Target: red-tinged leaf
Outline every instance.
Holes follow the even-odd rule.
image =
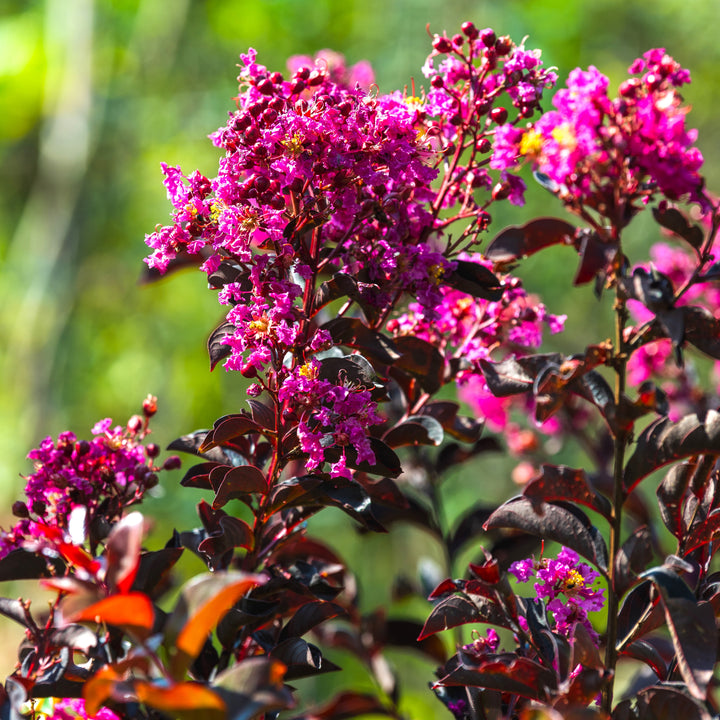
[[[29,615],[26,611],[25,605],[23,603],[20,599],[12,599],[1,597],[0,600],[0,613],[27,628],[31,627],[32,623],[32,620],[28,620]]]
[[[142,639],[148,638],[152,631],[155,619],[155,612],[152,602],[146,595],[136,592],[126,593],[126,594],[110,596],[88,606],[67,618],[68,622],[91,622],[104,623],[121,629]]]
[[[512,528],[558,542],[574,550],[594,564],[603,574],[607,574],[608,555],[606,546],[601,534],[582,511],[572,506],[563,506],[533,500],[523,497],[518,497],[510,500],[497,509],[485,523],[485,529],[502,528]]]
[[[375,463],[371,465],[368,461],[358,462],[356,450],[351,444],[343,447],[333,446],[325,449],[325,458],[327,462],[333,463],[338,461],[343,454],[346,459],[347,467],[369,473],[395,478],[399,476],[402,471],[400,460],[396,453],[384,441],[374,437],[369,437],[368,440],[372,451],[375,456]]]
[[[267,508],[267,513],[274,513],[286,506],[292,507],[302,503],[303,498],[304,498],[325,481],[319,476],[315,475],[306,475],[304,476],[290,478],[275,485],[272,489],[269,496]]]
[[[394,338],[395,346],[401,356],[394,365],[417,379],[421,387],[429,393],[434,394],[444,384],[445,366],[445,360],[444,356],[437,347],[419,337],[407,335]]]
[[[323,325],[321,328],[329,332],[335,344],[344,345],[359,350],[370,359],[375,360],[383,365],[391,365],[399,359],[400,355],[391,339],[367,327],[361,320],[355,318],[339,317],[331,320]]]
[[[319,601],[314,601],[302,605],[284,627],[279,637],[279,641],[294,637],[300,637],[321,623],[329,619],[345,615],[347,615],[347,611],[339,605],[331,602]]]
[[[701,522],[694,524],[687,536],[682,541],[683,554],[688,554],[697,548],[708,544],[714,542],[718,533],[720,533],[720,509],[715,509]]]
[[[207,718],[211,720],[223,720],[226,716],[225,712],[226,706],[221,697],[211,689],[199,683],[191,682],[181,682],[168,687],[140,680],[134,680],[133,685],[138,701],[163,712],[171,713],[173,717],[187,718],[189,713],[198,718]]]
[[[201,489],[211,490],[212,486],[209,477],[211,471],[218,466],[218,462],[208,462],[195,465],[188,469],[180,483],[184,487],[189,487]]]
[[[247,402],[250,407],[253,421],[260,427],[265,429],[274,431],[275,427],[275,410],[256,399],[248,398]]]
[[[253,493],[266,494],[268,490],[267,480],[263,472],[257,467],[250,465],[242,465],[234,468],[226,472],[217,490],[213,505],[213,510],[224,506],[229,500]]]
[[[210,362],[210,368],[212,372],[218,363],[231,355],[232,351],[231,346],[225,343],[225,339],[232,336],[237,328],[228,322],[224,322],[219,326],[213,330],[208,339],[207,346]]]
[[[526,498],[549,502],[567,500],[576,502],[586,506],[610,520],[612,511],[610,502],[593,488],[585,472],[580,469],[544,464],[540,470],[540,475],[529,482],[525,487],[523,494]]]
[[[340,670],[338,666],[324,658],[319,648],[298,637],[291,637],[277,644],[269,653],[270,657],[281,662],[286,665],[285,680],[294,680]]]
[[[649,528],[645,525],[635,529],[623,544],[615,559],[615,574],[614,578],[615,590],[618,597],[622,597],[625,593],[635,582],[639,574],[643,572],[653,557],[652,538]]]
[[[259,432],[261,429],[259,425],[247,415],[237,414],[233,414],[221,418],[216,421],[212,430],[208,432],[201,445],[198,451],[204,453],[214,447],[231,441],[248,433]]]
[[[478,263],[465,260],[455,260],[456,268],[445,275],[442,279],[446,284],[454,289],[472,296],[491,301],[497,301],[502,297],[504,290],[502,283],[491,270]]]
[[[377,378],[376,372],[368,360],[358,353],[354,353],[341,357],[328,357],[322,359],[319,371],[319,378],[335,384],[341,383],[346,381],[371,390],[375,388],[375,382]]]
[[[351,718],[368,715],[384,715],[396,717],[396,713],[383,705],[375,694],[365,694],[349,691],[340,694],[323,706],[293,720],[347,720]]]
[[[451,660],[446,668],[447,674],[439,680],[439,685],[450,686],[456,685],[480,687],[505,693],[515,694],[535,700],[543,701],[547,700],[549,692],[555,688],[557,680],[553,671],[527,658],[519,657],[513,653],[505,655],[491,656],[488,660],[481,662],[475,667],[467,667],[456,658]]]
[[[175,607],[166,624],[164,643],[171,657],[171,673],[176,680],[182,679],[191,662],[200,653],[209,633],[228,610],[244,595],[264,580],[258,576],[234,572],[197,576],[184,585]]]
[[[331,302],[342,297],[348,297],[358,301],[360,297],[357,280],[346,273],[339,272],[334,274],[330,280],[325,281],[317,288],[313,302],[311,317],[315,315],[318,311]]]
[[[178,438],[168,445],[167,449],[177,451],[193,454],[206,460],[221,464],[232,465],[237,465],[242,464],[242,461],[238,461],[238,453],[218,447],[213,448],[205,453],[201,453],[199,449],[208,433],[208,430],[198,430]]]
[[[451,579],[447,579],[438,584],[428,597],[429,600],[434,600],[450,593],[455,593],[459,588],[457,582]]]
[[[492,240],[484,255],[494,263],[505,264],[514,262],[526,256],[530,256],[546,247],[559,244],[572,245],[576,227],[565,221],[557,218],[546,217],[536,219],[523,226],[511,226],[505,229]]]
[[[666,417],[659,418],[642,431],[637,440],[636,448],[626,465],[624,475],[624,483],[627,491],[632,490],[639,481],[659,468],[671,462],[695,455],[707,454],[712,455],[720,455],[720,413],[714,410],[710,410],[701,415],[696,414],[688,415],[675,422]]]
[[[717,658],[717,642],[708,642],[708,638],[716,638],[715,615],[711,603],[696,600],[692,592],[680,577],[668,567],[658,567],[643,573],[641,577],[650,579],[656,586],[659,591],[679,670],[691,694],[700,700],[704,700],[707,696],[708,684],[712,678],[714,665]]]
[[[576,246],[580,257],[580,262],[573,281],[573,285],[577,286],[588,283],[610,266],[617,253],[619,247],[615,244],[605,242],[593,231],[581,232]]]
[[[138,512],[132,512],[120,520],[113,528],[107,540],[106,546],[107,558],[107,567],[106,580],[111,592],[127,593],[133,584],[139,565],[144,527],[144,520],[142,514]]]
[[[622,650],[620,654],[643,662],[651,668],[660,680],[665,680],[667,677],[667,665],[663,657],[658,651],[650,642],[643,640],[638,640],[631,643]]]
[[[403,446],[424,445],[438,446],[442,443],[444,436],[442,425],[431,416],[413,415],[387,431],[383,437],[383,441],[390,447],[394,448]]]
[[[512,623],[503,610],[495,603],[480,596],[469,597],[465,595],[453,595],[440,601],[433,609],[425,623],[417,640],[420,641],[439,632],[468,623],[483,622],[502,627],[511,627]]]
[[[652,213],[655,220],[658,224],[686,240],[696,251],[700,249],[704,241],[704,234],[701,228],[697,225],[691,224],[682,212],[675,208],[670,207],[662,209],[657,207],[652,209]]]
[[[681,540],[685,534],[685,529],[683,521],[683,515],[684,501],[688,492],[688,488],[696,467],[695,463],[684,462],[674,465],[668,472],[658,487],[657,494],[661,516],[666,526],[677,539]]]

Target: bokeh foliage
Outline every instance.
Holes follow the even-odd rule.
[[[220,318],[220,309],[199,274],[184,274],[152,286],[138,287],[145,233],[167,220],[170,208],[158,169],[161,161],[214,175],[218,154],[207,139],[233,108],[237,55],[252,45],[265,65],[282,71],[287,57],[329,47],[344,53],[350,62],[368,58],[375,68],[377,84],[383,92],[423,81],[420,69],[430,45],[424,26],[453,33],[466,18],[518,40],[529,34],[528,47],[542,48],[546,65],[557,65],[561,79],[575,66],[593,63],[618,83],[632,59],[651,47],[665,46],[694,76],[685,96],[694,107],[690,127],[698,127],[711,187],[720,188],[720,129],[712,114],[720,88],[719,51],[716,40],[717,3],[697,0],[597,0],[591,4],[577,0],[309,0],[5,0],[0,6],[0,185],[0,457],[0,485],[5,508],[21,485],[17,474],[29,470],[24,454],[43,437],[70,428],[82,436],[96,420],[109,415],[122,423],[151,391],[161,400],[154,437],[161,446],[190,429],[210,426],[218,415],[237,410],[243,402],[244,381],[219,369],[209,374],[204,339]],[[557,341],[563,349],[576,350],[575,331],[602,336],[606,322],[587,289],[573,290],[562,247],[530,262],[520,272],[527,287],[540,293],[552,313],[574,308],[567,330]],[[329,532],[348,533],[341,548],[362,578],[380,570],[389,576],[422,560],[422,542],[407,529],[388,538],[359,538],[347,531],[347,522],[331,514],[322,522]],[[508,466],[495,457],[475,478],[451,479],[447,487],[458,488],[447,511],[457,515],[467,494],[502,493]],[[196,495],[167,486],[164,497],[147,508],[164,528],[193,524]],[[505,209],[494,227],[560,211],[554,199],[536,192],[525,209]],[[368,609],[389,601],[388,584],[380,580],[365,592]],[[637,225],[638,243],[642,243],[643,224]],[[482,487],[491,478],[491,492]]]

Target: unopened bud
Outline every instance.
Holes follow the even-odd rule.
[[[143,402],[143,411],[144,415],[148,418],[154,415],[157,411],[157,398],[154,396],[149,394]]]

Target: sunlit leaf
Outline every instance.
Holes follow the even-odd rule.
[[[69,622],[92,622],[105,623],[119,628],[140,638],[146,638],[151,634],[155,618],[155,613],[152,602],[145,594],[136,592],[110,596],[88,606],[67,618]]]

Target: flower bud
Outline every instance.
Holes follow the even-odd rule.
[[[466,21],[461,25],[461,29],[464,34],[470,39],[475,39],[478,35],[478,31],[474,24],[470,21]]]
[[[494,47],[497,38],[495,32],[491,28],[487,28],[479,32],[480,39],[484,45],[488,48]]]
[[[177,455],[173,455],[168,457],[165,461],[163,465],[163,470],[175,470],[181,467],[181,460]]]
[[[452,51],[452,46],[449,40],[445,37],[436,35],[433,40],[432,45],[435,50],[440,53],[448,53]]]
[[[29,518],[29,511],[27,505],[22,501],[16,501],[12,506],[12,513],[15,517],[22,518]]]
[[[157,398],[149,393],[143,402],[143,411],[144,415],[148,418],[154,415],[157,411]]]
[[[440,89],[443,88],[444,84],[444,80],[442,76],[438,75],[437,75],[432,78],[431,82],[431,86],[436,89]]]
[[[495,44],[495,49],[498,55],[502,57],[509,54],[513,47],[513,42],[509,36],[503,36],[498,38]]]
[[[150,458],[155,458],[159,455],[160,451],[160,447],[155,443],[149,443],[145,448],[147,456]]]
[[[496,107],[490,112],[490,116],[491,120],[500,125],[504,124],[507,120],[508,116],[507,110],[502,107]]]
[[[89,442],[85,440],[82,440],[75,443],[75,452],[77,457],[81,457],[87,454],[90,450],[91,446]]]
[[[144,423],[143,418],[138,415],[134,415],[127,421],[127,429],[130,434],[134,435],[141,431]]]
[[[506,199],[510,196],[511,192],[511,188],[509,183],[497,183],[494,187],[492,191],[492,199],[496,201]]]

